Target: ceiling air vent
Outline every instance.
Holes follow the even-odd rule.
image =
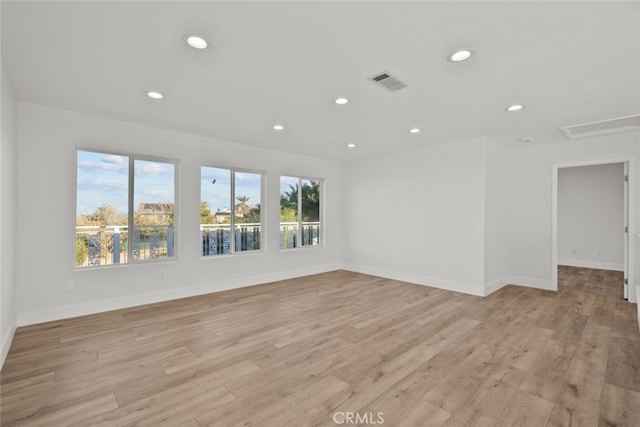
[[[384,88],[392,92],[397,91],[407,86],[407,85],[395,77],[391,76],[388,72],[384,72],[376,75],[367,79],[375,84]]]
[[[623,132],[640,131],[640,114],[631,116],[624,117],[577,125],[564,127],[560,128],[567,139],[574,139],[591,137]]]

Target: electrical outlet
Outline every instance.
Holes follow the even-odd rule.
[[[572,249],[571,251],[571,255],[576,255],[577,253],[576,249]]]
[[[593,256],[599,256],[599,250],[594,250],[593,252]]]
[[[164,271],[160,271],[160,279],[162,280],[166,280],[166,272]]]

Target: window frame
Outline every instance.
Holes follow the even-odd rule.
[[[230,174],[230,209],[231,213],[229,226],[231,231],[235,230],[236,221],[235,217],[236,173],[246,173],[260,175],[260,199],[259,203],[260,209],[260,248],[251,250],[241,251],[236,251],[236,239],[235,232],[231,232],[230,239],[230,254],[202,255],[202,229],[200,229],[200,259],[223,259],[228,257],[254,255],[261,254],[265,252],[267,234],[265,224],[265,204],[266,172],[258,170],[246,168],[238,168],[226,166],[220,166],[209,164],[200,164],[200,196],[199,205],[203,202],[202,197],[202,168],[209,168],[227,170]]]
[[[298,189],[297,221],[296,238],[296,246],[292,247],[281,247],[281,241],[279,247],[280,251],[290,251],[294,250],[316,248],[325,246],[324,208],[325,202],[324,189],[325,191],[325,179],[321,178],[301,175],[295,175],[281,174],[279,177],[279,188],[284,177],[297,179]],[[319,210],[318,214],[319,218],[319,225],[320,229],[318,235],[319,243],[315,245],[310,245],[298,244],[303,241],[302,237],[302,185],[303,181],[317,181],[319,184]],[[280,221],[282,192],[280,189],[278,207],[279,229],[283,221]]]
[[[127,201],[128,205],[127,220],[127,232],[134,230],[135,226],[134,217],[135,209],[134,205],[135,179],[135,160],[172,164],[174,165],[173,189],[173,256],[142,259],[134,259],[133,254],[133,244],[127,244],[127,262],[123,263],[102,264],[95,266],[79,266],[74,262],[74,270],[84,271],[107,268],[115,268],[153,263],[159,263],[174,262],[179,260],[179,210],[178,206],[179,194],[179,185],[180,163],[179,159],[173,159],[164,157],[89,148],[85,148],[77,145],[75,150],[74,209],[74,230],[77,226],[78,182],[78,152],[84,152],[125,157],[128,159],[128,174]]]

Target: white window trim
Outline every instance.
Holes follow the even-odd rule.
[[[296,246],[292,248],[280,248],[280,251],[286,252],[287,251],[304,250],[321,247],[325,246],[325,228],[324,223],[325,197],[324,193],[325,185],[325,180],[322,178],[313,177],[290,174],[281,174],[279,178],[279,185],[280,185],[282,177],[295,178],[298,180],[298,212],[296,238]],[[320,199],[319,216],[320,231],[319,234],[320,242],[316,245],[302,245],[302,182],[306,180],[315,181],[319,182]],[[282,192],[280,191],[279,196],[278,217],[280,217]],[[282,222],[283,221],[279,221],[279,227]]]
[[[132,255],[133,251],[133,245],[127,245],[127,263],[107,264],[95,266],[77,266],[75,262],[75,257],[74,255],[73,270],[86,271],[98,269],[113,268],[124,268],[127,266],[160,263],[174,262],[179,260],[179,239],[180,233],[178,229],[179,219],[179,211],[178,207],[179,193],[178,179],[180,168],[180,161],[176,159],[107,150],[103,150],[76,146],[75,154],[74,199],[74,213],[76,212],[78,200],[78,151],[126,157],[128,158],[128,197],[127,227],[131,230],[135,229],[134,220],[134,214],[135,208],[133,204],[134,190],[135,160],[156,162],[174,164],[174,202],[173,225],[174,232],[173,257],[157,258],[153,258],[141,260],[135,260]],[[73,229],[76,230],[77,212],[73,225]],[[72,251],[75,255],[75,239],[73,239],[74,246]]]
[[[200,248],[200,259],[206,260],[211,259],[220,259],[235,256],[244,256],[261,254],[265,252],[267,234],[265,224],[265,217],[264,198],[265,190],[266,172],[258,170],[232,167],[226,166],[219,166],[207,164],[200,165],[200,199],[199,204],[202,203],[202,167],[226,170],[230,172],[230,208],[231,212],[230,219],[230,230],[234,230],[236,224],[235,219],[235,173],[247,173],[260,175],[260,245],[259,249],[243,251],[236,251],[235,232],[231,232],[231,251],[229,254],[207,255],[202,255],[202,248]],[[202,242],[202,235],[200,235],[200,242]]]

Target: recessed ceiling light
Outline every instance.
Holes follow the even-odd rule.
[[[340,97],[334,100],[334,102],[335,104],[340,105],[344,105],[348,103],[349,101],[348,99],[343,97]]]
[[[149,90],[151,91],[147,91],[144,93],[148,96],[147,97],[158,100],[163,99],[163,94],[157,91],[153,91]]]
[[[418,128],[413,128],[409,130],[410,133],[415,134],[419,133],[421,130]]]
[[[204,49],[208,46],[207,42],[203,38],[196,36],[191,36],[187,37],[187,43],[192,47],[196,49]]]
[[[520,142],[526,143],[530,143],[533,142],[533,137],[529,136],[525,136],[520,138]]]
[[[515,112],[523,109],[524,107],[524,106],[519,104],[515,104],[506,108],[507,111],[511,112]]]
[[[273,129],[279,131],[283,130],[284,128],[284,126],[279,124],[277,124],[273,126]]]
[[[464,61],[468,59],[472,56],[472,52],[470,50],[464,49],[463,50],[459,50],[455,52],[454,52],[448,56],[448,60],[451,62],[460,62]]]
[[[353,143],[349,143],[348,145],[347,143],[347,148],[355,148],[356,146],[357,145]]]

